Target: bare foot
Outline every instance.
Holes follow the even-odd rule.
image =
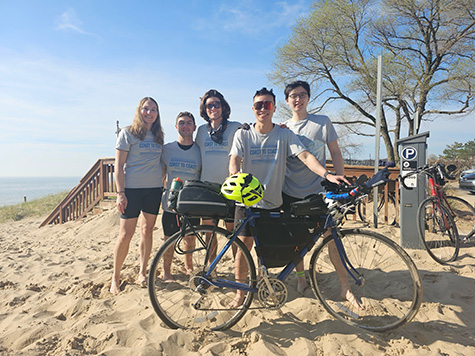
[[[232,309],[236,309],[241,307],[243,303],[245,298],[245,293],[244,295],[243,291],[237,291],[235,298],[228,304],[228,308]]]
[[[120,285],[118,281],[113,280],[111,283],[110,292],[111,293],[115,295],[119,294],[120,292]]]
[[[297,286],[297,291],[302,294],[303,294],[306,289],[307,289],[308,285],[307,281],[306,280],[305,276],[300,276],[298,277]]]
[[[141,274],[140,273],[137,279],[137,282],[136,283],[140,285],[143,288],[147,287],[147,277]]]
[[[185,274],[190,276],[193,275],[193,267],[189,268],[190,267],[185,267],[184,266],[183,271]]]
[[[346,292],[342,292],[342,293],[341,297],[346,300],[355,308],[360,311],[365,309],[363,305],[361,305],[361,304],[352,292],[352,291],[348,289]]]
[[[162,279],[162,280],[166,282],[169,281],[175,281],[174,277],[170,274],[169,273],[165,273]]]

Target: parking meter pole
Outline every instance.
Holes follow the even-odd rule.
[[[400,232],[400,239],[401,246],[405,248],[420,249],[424,248],[423,244],[419,236],[417,221],[417,211],[420,204],[426,197],[426,178],[422,175],[413,175],[404,182],[411,189],[406,189],[401,183],[400,188],[400,223],[401,227]],[[409,173],[426,164],[427,146],[426,142],[430,132],[425,132],[420,134],[397,140],[400,154],[400,173],[402,178]]]

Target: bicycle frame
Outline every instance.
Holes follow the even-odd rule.
[[[453,218],[455,214],[452,209],[445,196],[439,184],[436,183],[435,179],[432,174],[428,173],[429,190],[429,194],[430,196],[434,196],[437,200],[437,211],[439,211],[443,218],[445,228],[450,228],[449,224],[446,219],[442,209],[439,207],[443,204],[449,211]]]
[[[228,280],[216,279],[210,282],[207,277],[209,277],[222,257],[228,250],[236,238],[238,238],[239,234],[246,225],[255,226],[255,219],[260,218],[261,212],[253,212],[250,208],[246,208],[247,217],[243,220],[239,221],[240,225],[231,236],[229,240],[209,266],[208,270],[204,276],[200,277],[200,286],[196,287],[199,289],[202,283],[220,288],[230,288],[243,291],[257,293],[259,288],[252,288],[245,284]],[[361,276],[355,268],[350,263],[343,246],[338,236],[338,230],[334,223],[331,215],[327,215],[324,231],[331,230],[333,239],[336,245],[338,253],[343,265],[349,274],[353,279],[357,285],[361,285],[362,281]],[[291,260],[282,270],[278,275],[277,279],[284,282],[297,265]],[[299,254],[302,258],[310,251],[305,246]],[[270,217],[278,219],[282,214],[278,212],[271,212]],[[314,244],[323,234],[323,232],[316,234],[313,238]],[[259,247],[259,241],[257,236],[253,236],[255,245]],[[260,265],[266,267],[262,257],[259,257]],[[210,244],[213,243],[211,239]]]

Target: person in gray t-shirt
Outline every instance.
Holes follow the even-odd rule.
[[[173,179],[178,177],[184,182],[187,180],[198,180],[201,172],[201,156],[199,148],[193,140],[193,134],[196,129],[195,118],[191,113],[185,111],[178,114],[175,126],[178,132],[178,139],[165,145],[163,149],[162,160],[162,170],[166,187],[165,193],[163,194],[162,205],[163,210],[162,219],[162,225],[165,241],[180,229],[179,223],[181,223],[177,214],[167,209],[167,203],[170,189]],[[171,267],[173,256],[173,250],[171,253],[164,255],[164,273],[163,280],[175,280],[171,274]],[[192,255],[193,254],[189,253],[185,255],[185,268],[187,273],[191,274],[193,270]],[[187,236],[184,238],[185,250],[193,250],[195,247],[195,240],[194,236]],[[192,225],[199,225],[199,219],[188,219]]]
[[[311,153],[325,166],[326,160],[326,147],[328,147],[331,155],[334,168],[337,174],[344,175],[344,161],[338,143],[338,136],[329,118],[323,115],[313,115],[306,112],[310,97],[310,87],[308,83],[303,81],[296,81],[287,85],[284,91],[285,99],[292,112],[292,118],[284,122],[284,125],[297,135],[307,149]],[[298,160],[289,158],[287,162],[287,167],[283,193],[284,206],[288,206],[293,202],[306,198],[308,195],[317,193],[323,190],[321,183],[321,178],[317,176]],[[359,309],[361,306],[351,291],[345,268],[341,263],[335,243],[330,243],[329,248],[330,257],[339,275],[341,287],[341,297],[349,301]],[[296,272],[298,277],[297,290],[302,293],[307,285],[304,269],[304,264],[302,260],[296,267]]]
[[[282,204],[282,191],[284,183],[285,171],[287,157],[293,156],[298,158],[315,174],[326,177],[329,181],[339,184],[342,180],[349,184],[344,177],[328,173],[319,161],[305,148],[294,133],[290,131],[272,123],[272,118],[275,111],[275,94],[263,87],[254,96],[252,109],[257,121],[248,130],[242,129],[236,132],[230,154],[229,171],[230,175],[240,172],[242,162],[242,172],[254,175],[265,188],[263,198],[255,207],[264,210],[272,210],[280,208]],[[236,256],[236,281],[245,278],[247,267],[239,250]],[[247,225],[239,237],[250,251],[254,242]],[[244,297],[243,291],[237,291],[236,297],[232,303],[231,307],[237,307],[242,304]],[[244,207],[236,207],[235,220],[242,217]]]
[[[119,234],[114,250],[114,266],[110,290],[111,293],[116,294],[120,292],[120,272],[129,250],[130,242],[134,234],[140,213],[142,215],[140,233],[140,269],[137,281],[141,286],[146,286],[147,274],[147,266],[152,247],[153,237],[153,230],[159,210],[163,186],[160,162],[164,137],[160,120],[158,104],[153,98],[145,97],[139,103],[131,126],[123,129],[119,133],[116,146],[115,169],[114,175],[117,192],[117,208],[121,214]]]
[[[221,93],[215,89],[211,89],[206,92],[201,99],[200,106],[200,115],[207,123],[200,126],[197,131],[196,142],[200,149],[202,160],[202,168],[200,180],[205,181],[222,184],[228,176],[229,157],[229,153],[235,133],[241,125],[240,123],[228,120],[230,116],[231,110],[230,106]],[[233,231],[233,219],[226,219],[226,227],[229,231]],[[209,225],[214,223],[212,220],[203,219],[203,224]]]

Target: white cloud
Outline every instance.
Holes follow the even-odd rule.
[[[281,1],[273,3],[266,8],[256,4],[255,1],[246,0],[237,2],[232,7],[228,4],[223,4],[211,14],[211,19],[197,19],[194,23],[194,29],[204,31],[216,30],[220,28],[227,32],[237,32],[248,36],[259,35],[259,33],[271,33],[275,28],[282,27],[290,27],[294,25],[296,19],[306,14],[309,8],[309,1],[302,0],[291,2]]]
[[[61,14],[56,20],[56,30],[62,30],[67,31],[69,30],[80,34],[93,36],[96,37],[100,37],[92,33],[85,31],[82,27],[82,21],[78,17],[74,9],[70,8]]]

